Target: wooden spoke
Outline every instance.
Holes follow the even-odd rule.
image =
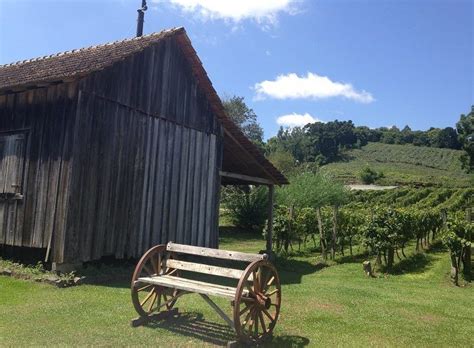
[[[244,309],[239,312],[239,316],[241,316],[246,312],[251,309],[251,306],[245,305]]]
[[[151,276],[155,274],[148,266],[149,265],[144,265],[144,268],[147,273],[147,274]]]
[[[267,309],[263,309],[264,314],[272,321],[274,321],[274,320],[273,316],[269,313]]]
[[[148,294],[143,300],[143,301],[140,302],[140,305],[143,306],[151,297],[155,292],[155,289],[152,289]]]
[[[165,274],[170,275],[177,273],[179,271],[176,269],[174,269],[170,271]]]
[[[259,293],[261,291],[260,288],[259,280],[257,276],[257,274],[254,270],[254,272],[252,272],[253,278],[253,290],[255,293]]]
[[[148,288],[153,287],[153,285],[151,284],[147,284],[149,285],[146,285],[142,287],[137,289],[137,292],[140,292]]]
[[[256,295],[253,288],[252,288],[250,284],[247,284],[246,286],[248,291],[250,292],[248,293],[254,297],[256,297]]]
[[[271,291],[272,292],[266,293],[267,298],[268,297],[269,297],[273,295],[278,293],[279,291],[279,289],[275,289]]]
[[[258,320],[259,322],[257,312],[259,310],[255,310],[254,315],[254,337],[257,338],[258,336]]]
[[[245,318],[245,320],[243,322],[243,326],[245,327],[249,320],[252,314],[253,310],[252,308]]]
[[[157,294],[155,290],[152,297],[152,300],[149,305],[148,307],[148,311],[151,312],[153,306],[157,298]]]
[[[162,262],[161,258],[161,254],[158,255],[157,268],[157,274],[160,275],[161,273],[161,267],[162,269],[161,260]]]
[[[267,287],[271,285],[271,283],[272,285],[275,279],[275,278],[276,277],[272,276],[269,281],[268,281],[266,285],[267,285]]]
[[[161,308],[161,301],[162,293],[161,289],[157,291],[158,300],[157,303],[157,309]]]
[[[157,265],[156,260],[155,261],[156,256],[154,256],[150,258],[151,267],[152,267],[154,274],[159,274]]]
[[[255,299],[250,297],[242,297],[241,300],[242,302],[251,303],[255,302]]]
[[[264,318],[262,312],[260,311],[258,315],[259,315],[259,318],[262,326],[263,332],[264,333],[266,333],[267,330],[265,324]]]

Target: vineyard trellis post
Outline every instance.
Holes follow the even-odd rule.
[[[468,245],[465,250],[464,255],[463,264],[464,276],[467,281],[471,281],[471,264],[472,250],[472,246]],[[472,207],[470,207],[466,209],[466,220],[468,224],[472,223]],[[469,227],[467,232],[466,239],[467,241],[472,243],[472,239],[471,230]]]

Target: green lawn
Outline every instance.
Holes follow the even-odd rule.
[[[283,305],[280,320],[276,328],[273,344],[277,346],[414,346],[474,346],[474,287],[454,288],[448,281],[449,262],[445,252],[439,251],[413,257],[414,262],[404,262],[405,266],[399,266],[399,274],[372,279],[364,277],[361,265],[362,257],[339,259],[337,263],[325,268],[317,267],[314,254],[276,262],[283,282]],[[0,276],[0,346],[25,345],[91,345],[114,346],[137,345],[180,346],[199,345],[222,345],[233,338],[232,333],[202,299],[195,295],[185,296],[177,301],[182,315],[172,321],[135,328],[130,327],[130,320],[136,316],[131,304],[128,280],[133,268],[105,266],[98,270],[86,270],[90,280],[96,281],[102,275],[112,272],[117,275],[106,280],[105,284],[85,285],[60,290],[49,285]],[[265,244],[260,238],[244,235],[235,238],[228,232],[223,234],[221,248],[256,252]],[[230,304],[220,299],[215,300],[230,312]]]

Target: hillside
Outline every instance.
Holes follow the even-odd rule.
[[[359,174],[363,168],[368,166],[377,171],[382,171],[385,177],[380,180],[379,184],[390,185],[440,186],[449,187],[468,187],[472,185],[472,175],[466,174],[462,169],[459,159],[463,152],[459,150],[446,149],[408,145],[396,145],[380,143],[370,143],[360,149],[354,149],[344,152],[343,157],[340,161],[323,166],[321,170],[331,173],[335,178],[347,183],[360,183]]]

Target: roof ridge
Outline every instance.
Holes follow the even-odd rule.
[[[175,33],[182,32],[186,32],[183,26],[178,27],[174,27],[169,29],[165,29],[158,32],[155,32],[137,37],[127,38],[96,45],[93,45],[80,48],[76,48],[71,50],[63,51],[48,55],[31,58],[8,63],[4,64],[0,64],[0,68],[9,67],[15,66],[27,63],[41,61],[69,54],[105,47],[126,42],[135,41],[139,41],[147,39],[155,36],[161,38]]]

